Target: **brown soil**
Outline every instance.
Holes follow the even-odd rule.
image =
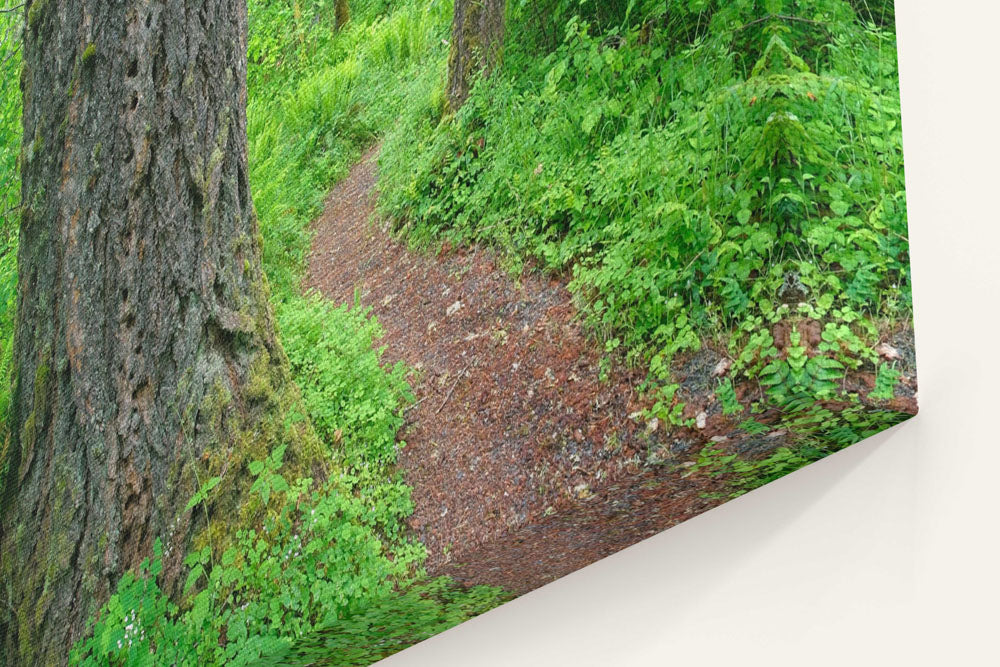
[[[413,252],[373,221],[377,149],[372,149],[330,195],[325,212],[317,222],[306,287],[316,288],[335,302],[353,302],[357,293],[384,327],[387,361],[401,360],[417,371],[413,381],[417,403],[407,410],[400,464],[413,491],[415,510],[409,525],[430,551],[427,566],[431,574],[448,574],[464,582],[499,585],[518,593],[527,592],[719,504],[725,497],[722,483],[701,475],[687,477],[674,465],[644,465],[651,456],[678,462],[691,458],[701,443],[732,431],[712,395],[711,371],[722,357],[709,349],[687,361],[691,367],[681,389],[692,417],[702,410],[704,428],[696,433],[639,421],[641,373],[613,365],[602,382],[601,349],[584,331],[564,282],[532,271],[512,279],[488,250],[463,248],[432,253]],[[779,436],[764,444],[773,447]]]

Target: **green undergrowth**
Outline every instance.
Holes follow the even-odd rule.
[[[392,4],[399,7],[381,15],[361,3],[352,3],[353,19],[333,37],[328,23],[332,2],[309,5],[324,21],[314,24],[316,17],[304,12],[300,22],[310,34],[300,42],[298,28],[288,29],[287,20],[294,26],[294,11],[278,3],[262,0],[251,7],[267,7],[268,25],[252,14],[249,50],[251,91],[248,106],[248,131],[252,189],[264,239],[264,264],[278,304],[296,296],[310,241],[309,223],[320,211],[331,184],[344,176],[363,150],[389,129],[411,100],[429,100],[438,94],[446,53],[445,40],[452,3],[440,0],[411,3],[372,3],[374,7]]]
[[[855,410],[881,409],[892,396],[899,369],[881,364],[874,350],[883,335],[912,317],[896,48],[891,3],[835,0],[683,0],[594,3],[552,0],[539,3],[513,3],[504,68],[478,85],[457,115],[443,119],[433,106],[414,104],[382,149],[380,209],[414,242],[484,243],[501,250],[516,272],[529,259],[550,271],[568,273],[592,329],[608,347],[651,369],[645,388],[656,417],[687,426],[676,364],[708,346],[731,358],[733,369],[717,390],[730,401],[726,413],[749,418],[777,408],[793,414],[800,404],[834,400]],[[881,383],[865,396],[848,387],[848,374],[877,371]],[[739,404],[732,383],[760,386],[764,398]],[[818,324],[822,340],[807,344],[801,330]],[[828,441],[825,453],[850,443],[849,439]],[[792,334],[780,341],[777,324]]]
[[[161,590],[162,546],[136,573],[127,573],[93,625],[93,632],[73,649],[72,664],[253,664],[270,654],[287,655],[302,637],[321,642],[334,654],[329,664],[367,664],[484,611],[507,599],[502,590],[486,587],[464,589],[447,580],[427,581],[423,569],[425,548],[406,534],[405,519],[414,510],[409,488],[395,468],[403,406],[412,399],[403,365],[386,366],[376,342],[382,330],[368,312],[353,304],[336,305],[298,289],[310,244],[309,227],[332,184],[344,176],[363,150],[388,129],[407,100],[436,95],[452,4],[436,0],[413,3],[378,1],[352,3],[352,20],[338,32],[333,28],[333,2],[250,1],[248,136],[251,186],[263,240],[263,253],[281,338],[314,430],[329,448],[334,474],[326,481],[285,477],[282,447],[250,465],[254,492],[265,506],[277,507],[260,526],[234,534],[221,555],[209,546],[186,555],[187,577],[183,599],[174,601]],[[204,482],[190,506],[211,501],[215,477]]]
[[[269,656],[257,663],[263,667],[271,665],[285,667],[302,666],[353,667],[370,664],[387,657],[411,645],[444,631],[496,606],[498,598],[494,590],[484,587],[465,590],[447,578],[442,577],[413,587],[389,604],[372,606],[364,611],[346,619],[333,631],[319,631],[297,642],[291,647]]]
[[[898,424],[910,416],[896,411],[880,409],[864,409],[856,405],[834,410],[810,400],[797,405],[788,405],[778,422],[765,425],[751,417],[739,424],[739,437],[752,440],[780,438],[781,445],[770,450],[763,457],[743,456],[714,443],[702,446],[690,468],[691,472],[703,471],[713,477],[721,477],[730,481],[731,489],[728,496],[735,497],[776,480],[804,466],[822,459],[835,452]]]

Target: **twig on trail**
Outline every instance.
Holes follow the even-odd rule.
[[[452,385],[444,400],[435,412],[435,414],[439,414],[448,402],[452,395],[459,382],[471,366],[471,361],[458,375],[455,381]]]
[[[428,398],[431,396],[429,394],[403,409],[403,413],[405,414],[418,406]]]

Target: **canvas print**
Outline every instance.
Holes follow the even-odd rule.
[[[368,665],[905,420],[918,411],[894,6],[884,0],[0,0],[0,617],[0,665]]]

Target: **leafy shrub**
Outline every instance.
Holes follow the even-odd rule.
[[[71,654],[71,664],[249,664],[267,652],[287,646],[291,640],[365,608],[369,604],[392,594],[396,585],[404,585],[413,579],[413,568],[423,555],[423,548],[400,537],[383,541],[381,527],[397,524],[409,508],[391,503],[376,503],[353,492],[353,479],[347,475],[332,479],[319,490],[308,493],[311,479],[290,483],[279,475],[280,449],[275,458],[255,463],[258,493],[283,495],[279,515],[268,518],[259,529],[238,532],[234,544],[219,557],[213,555],[211,546],[188,554],[184,561],[189,570],[184,589],[186,597],[181,608],[172,603],[156,583],[162,567],[163,547],[158,541],[153,560],[144,562],[137,575],[126,574],[99,616],[92,635],[79,643]]]
[[[569,0],[560,2],[562,41],[539,57],[544,29],[527,2],[515,6],[504,69],[477,85],[457,116],[439,123],[429,105],[413,103],[410,114],[388,137],[383,151],[380,207],[414,240],[489,243],[514,258],[514,268],[530,257],[549,270],[572,272],[571,288],[580,295],[589,324],[606,341],[620,341],[632,360],[650,363],[649,390],[660,416],[678,422],[682,411],[670,367],[679,354],[696,351],[708,340],[727,349],[736,377],[762,384],[771,405],[785,408],[807,397],[841,398],[844,374],[862,366],[873,370],[880,327],[908,319],[911,306],[897,69],[892,25],[841,0],[681,0],[611,3],[601,11]],[[780,350],[770,332],[774,324],[820,321],[824,339],[814,352],[798,338]],[[726,393],[728,414],[747,409]],[[870,399],[891,398],[884,381]]]
[[[490,242],[539,259],[552,268],[574,267],[574,288],[588,295],[593,322],[625,333],[629,342],[671,353],[698,344],[695,336],[723,325],[738,326],[756,314],[771,317],[780,306],[775,296],[788,272],[799,273],[815,312],[822,317],[839,303],[866,312],[909,303],[898,96],[892,36],[843,18],[846,4],[832,0],[821,3],[787,3],[819,17],[826,6],[838,36],[818,46],[779,21],[742,27],[757,15],[749,2],[731,3],[712,17],[713,29],[696,43],[677,50],[670,36],[629,31],[616,49],[575,19],[568,22],[564,43],[546,59],[536,60],[512,47],[504,73],[480,85],[454,122],[435,127],[408,125],[392,135],[383,160],[383,208],[421,233]],[[734,36],[757,32],[757,38],[739,43],[741,55],[758,49],[759,57],[748,72],[735,66]]]
[[[278,315],[285,348],[314,426],[325,442],[336,443],[335,454],[348,466],[355,469],[368,465],[377,465],[380,473],[395,462],[396,432],[403,422],[400,416],[402,403],[413,399],[405,377],[407,371],[401,363],[385,370],[380,363],[381,350],[372,346],[383,333],[377,322],[360,309],[349,309],[347,305],[336,306],[315,295],[279,308]]]
[[[157,539],[152,560],[144,560],[137,573],[126,573],[95,620],[92,631],[72,649],[71,665],[213,664],[254,665],[265,655],[285,655],[294,644],[301,653],[300,637],[312,635],[311,643],[322,637],[320,652],[338,650],[327,658],[334,664],[360,664],[345,661],[358,656],[384,657],[505,601],[509,598],[499,589],[484,587],[462,589],[444,578],[429,582],[422,579],[423,546],[406,536],[402,522],[412,511],[408,488],[402,482],[374,484],[367,465],[359,466],[360,473],[339,473],[316,489],[310,479],[286,480],[281,473],[283,446],[263,460],[249,464],[255,479],[251,492],[261,494],[265,505],[273,498],[278,512],[267,517],[257,529],[238,531],[231,547],[219,556],[209,545],[186,555],[187,575],[181,605],[175,604],[159,585],[165,546]],[[210,498],[211,480],[194,497],[189,507]],[[335,384],[344,378],[328,371]],[[395,425],[388,424],[386,433],[394,433]]]

